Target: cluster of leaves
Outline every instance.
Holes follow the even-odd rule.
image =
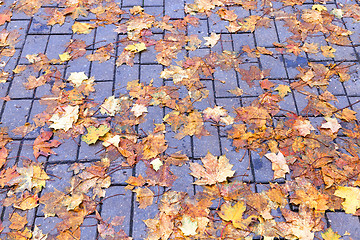
[[[34,158],[12,162],[6,145],[11,141],[5,128],[0,131],[0,186],[7,193],[1,204],[6,207],[13,207],[14,211],[6,217],[11,224],[0,229],[10,239],[80,239],[83,220],[91,215],[96,219],[99,236],[105,239],[132,239],[117,227],[122,224],[123,216],[104,221],[96,207],[105,200],[105,191],[111,184],[111,174],[118,170],[133,167],[141,161],[146,165],[146,176],[131,176],[127,181],[126,189],[135,193],[140,208],[146,208],[153,204],[156,194],[160,199],[158,205],[159,212],[155,217],[144,221],[148,229],[147,239],[193,238],[198,239],[250,239],[254,236],[262,236],[266,239],[280,238],[312,240],[317,232],[324,232],[319,237],[328,240],[342,237],[330,228],[325,229],[324,216],[326,211],[340,210],[353,215],[360,215],[360,146],[359,123],[350,105],[340,109],[335,107],[336,97],[327,90],[330,80],[349,81],[349,66],[343,63],[333,64],[308,63],[308,67],[298,67],[299,74],[294,82],[278,84],[268,79],[271,70],[252,66],[248,70],[241,67],[243,56],[258,58],[262,55],[295,54],[320,54],[333,59],[337,46],[352,45],[348,37],[353,33],[335,24],[337,19],[348,17],[360,21],[360,7],[356,4],[347,4],[331,11],[320,3],[289,13],[283,8],[302,5],[304,0],[280,0],[281,7],[274,9],[272,1],[197,0],[185,6],[186,18],[173,20],[168,15],[161,18],[145,13],[143,7],[137,6],[125,11],[112,1],[74,0],[20,0],[0,12],[0,25],[10,22],[14,10],[33,16],[44,5],[55,3],[61,7],[47,8],[44,18],[50,26],[73,20],[72,30],[74,34],[89,34],[93,29],[112,24],[116,26],[115,32],[123,34],[119,41],[99,47],[91,54],[85,56],[87,47],[83,40],[72,40],[67,43],[65,52],[56,59],[50,59],[42,53],[27,55],[28,65],[17,65],[12,73],[0,71],[0,82],[6,82],[14,74],[20,75],[26,69],[34,73],[23,82],[28,91],[49,83],[52,95],[42,96],[40,102],[47,106],[46,110],[36,115],[31,122],[11,130],[24,138],[29,132],[39,131],[39,136],[33,141]],[[181,152],[168,154],[167,129],[173,131],[178,140],[190,135],[200,138],[211,134],[205,126],[208,121],[216,129],[229,129],[226,133],[236,150],[254,151],[272,162],[273,180],[280,179],[281,183],[269,182],[267,191],[255,192],[249,183],[234,179],[243,172],[237,171],[226,156],[215,156],[209,153],[198,162],[193,162]],[[90,61],[105,62],[113,58],[119,43],[123,49],[116,60],[116,65],[133,65],[135,56],[151,47],[155,49],[157,62],[165,67],[159,76],[163,79],[171,79],[174,85],[157,87],[129,78],[126,94],[109,96],[101,103],[92,101],[90,97],[95,90],[95,79],[82,72],[73,72],[65,80],[58,67],[83,57]],[[210,17],[213,13],[228,23],[227,32],[252,32],[259,28],[268,28],[273,20],[282,21],[292,35],[282,43],[273,43],[277,53],[262,47],[242,46],[241,52],[213,51],[202,57],[188,57],[175,63],[178,54],[184,50],[195,51],[201,47],[212,48],[222,42],[221,34],[212,33],[202,41],[197,35],[186,35],[188,25],[196,27],[200,24],[197,15]],[[61,143],[53,135],[60,140],[81,136],[81,140],[88,144],[102,144],[104,150],[100,160],[88,166],[76,162],[68,169],[74,173],[66,190],[41,193],[50,177],[37,159],[41,156],[49,157]],[[207,100],[209,93],[201,79],[213,79],[213,74],[218,70],[236,70],[249,87],[260,86],[263,91],[249,106],[234,108],[234,113],[230,113],[222,106],[209,107],[202,111],[196,108],[196,103]],[[196,180],[193,184],[203,187],[195,196],[171,190],[177,176],[169,169],[173,166],[188,168]],[[40,206],[45,217],[56,217],[61,220],[56,224],[57,235],[43,234],[40,226],[28,226],[27,211]],[[20,35],[17,31],[1,30],[0,35],[0,58],[2,67],[6,66],[5,58],[10,58],[16,53],[15,46]],[[169,110],[162,122],[146,133],[138,133],[138,125],[146,121],[149,107]],[[282,109],[278,104],[295,91],[306,96],[308,103],[301,114]],[[246,10],[256,10],[256,14],[240,19],[232,9],[233,5]],[[321,33],[329,44],[323,47],[309,41],[307,37]],[[163,39],[157,41],[153,36],[153,30],[165,31]],[[90,23],[76,20],[81,16],[85,17],[94,14],[94,20]],[[309,120],[309,115],[322,120],[322,124],[316,127]],[[243,95],[244,90],[238,88],[228,91],[236,97]],[[166,192],[154,194],[152,186],[166,187]],[[317,87],[319,95],[307,90]],[[188,94],[180,98],[183,90]],[[12,101],[7,95],[3,100]]]

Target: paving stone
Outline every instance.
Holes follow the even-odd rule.
[[[127,83],[128,81],[139,80],[139,65],[134,65],[133,67],[125,65],[123,65],[118,67],[117,67],[116,71],[115,80],[115,93],[117,94],[121,93],[123,94],[127,92],[126,89]]]
[[[91,73],[90,75],[94,77],[96,81],[107,80],[112,80],[114,76],[114,70],[115,72],[114,65],[114,59],[111,59],[107,61],[102,63],[101,63],[98,61],[93,61],[91,67]]]
[[[184,5],[185,1],[183,0],[179,0],[175,1],[165,1],[165,15],[168,15],[172,17],[173,18],[181,18],[185,17],[184,10]]]
[[[194,195],[194,186],[192,183],[194,182],[194,178],[190,175],[191,172],[189,163],[187,163],[180,167],[175,166],[171,166],[171,171],[178,177],[171,188],[172,191],[187,192],[190,196]]]
[[[26,20],[13,21],[13,19],[8,25],[6,29],[9,31],[11,31],[16,30],[20,35],[18,39],[17,39],[18,41],[15,46],[16,48],[23,47],[21,46],[25,43],[25,39],[26,33],[29,27],[30,21]]]
[[[198,36],[199,39],[203,42],[202,46],[204,46],[205,41],[203,37],[208,37],[209,35],[208,23],[207,20],[201,20],[200,19],[199,24],[197,27],[190,25],[188,27],[188,34],[189,36],[194,34]],[[211,30],[210,32],[212,32]]]
[[[24,125],[27,120],[30,108],[31,102],[31,100],[13,100],[6,103],[5,109],[1,119],[4,126],[7,126],[11,130],[17,127]],[[8,133],[11,138],[15,135],[11,132]]]
[[[196,137],[193,138],[194,150],[194,157],[204,157],[209,152],[213,154],[214,155],[219,156],[221,155],[219,143],[219,139],[216,128],[211,126],[207,123],[204,124],[206,130],[208,130],[211,135],[212,136],[204,136],[199,139]]]
[[[271,70],[271,78],[287,78],[287,76],[283,61],[282,57],[281,56],[277,57],[278,56],[274,57],[266,55],[261,55],[260,60],[262,68],[262,70],[269,69]]]
[[[65,52],[66,48],[66,44],[70,41],[71,37],[71,35],[50,35],[48,46],[46,52],[47,57],[50,59],[59,59],[59,54],[63,54]]]
[[[66,70],[66,74],[65,78],[68,79],[68,78],[72,72],[84,72],[89,78],[90,65],[89,61],[85,58],[78,58],[71,61],[71,64],[69,64]],[[91,54],[91,51],[87,51],[87,54]]]
[[[246,150],[240,149],[238,152],[232,144],[232,139],[227,138],[223,136],[220,140],[221,142],[222,154],[226,156],[229,160],[230,164],[232,164],[235,166],[231,169],[236,171],[234,176],[236,176],[231,180],[246,181],[254,181],[254,177],[251,171],[250,161],[248,153]]]
[[[215,46],[210,49],[214,52],[218,52],[220,54],[224,51],[233,51],[233,46],[231,34],[221,34],[220,40],[218,42]]]
[[[294,79],[300,73],[297,69],[297,67],[301,67],[303,68],[308,67],[308,63],[307,58],[299,55],[299,56],[290,55],[286,55],[282,57],[284,57],[285,65],[289,78]]]
[[[273,180],[273,176],[272,163],[265,157],[261,157],[255,152],[251,152],[251,161],[254,169],[255,177],[255,181],[258,182],[268,182]]]
[[[49,158],[49,162],[60,161],[68,160],[75,161],[77,156],[77,151],[78,147],[77,143],[79,142],[79,138],[63,140],[59,140],[57,137],[53,138],[61,142],[62,144],[57,148],[53,151],[56,151],[57,155],[51,155]]]
[[[116,29],[116,26],[112,25],[107,25],[103,27],[98,27],[96,30],[95,42],[97,42],[98,43],[94,45],[94,48],[98,48],[99,47],[104,46],[107,44],[116,42],[117,37],[117,33],[113,31]]]
[[[26,55],[28,55],[42,53],[44,52],[47,44],[48,38],[50,36],[46,35],[28,35],[21,55],[20,64],[24,64],[29,63],[27,59],[26,60]]]
[[[144,6],[150,6],[157,5],[162,6],[164,2],[163,0],[144,0]]]
[[[359,218],[355,216],[341,212],[327,212],[326,215],[329,221],[329,223],[334,232],[338,232],[343,238],[342,239],[350,240],[351,239],[355,240],[359,240],[360,238],[359,234],[360,230]],[[343,236],[344,235],[346,231],[351,234],[349,235],[351,236]]]
[[[175,138],[176,133],[172,132],[170,127],[167,127],[166,129],[167,131],[165,135],[165,138],[169,147],[166,152],[166,153],[170,154],[174,153],[178,151],[181,151],[182,154],[186,154],[189,158],[190,157],[192,156],[192,152],[191,141],[189,136],[183,137],[185,138],[179,139]]]
[[[146,121],[140,124],[139,125],[139,129],[141,129],[148,133],[152,132],[152,131],[155,126],[154,124],[158,124],[162,123],[163,114],[163,110],[161,108],[157,107],[148,107],[148,113],[146,113]]]
[[[125,216],[124,223],[117,228],[124,229],[125,233],[129,234],[130,224],[131,201],[132,197],[131,198],[132,193],[129,190],[125,191],[123,186],[112,186],[106,190],[105,200],[103,202],[101,210],[101,215],[104,220],[111,219],[117,216],[122,217],[120,216]],[[117,194],[124,194],[122,195],[115,195]],[[113,207],[116,206],[116,208]]]
[[[83,160],[81,159],[91,160],[96,159],[100,159],[100,156],[98,152],[103,149],[103,148],[102,144],[98,143],[89,145],[83,141],[81,141],[80,146],[79,154],[79,158],[77,159]]]
[[[151,81],[153,81],[153,86],[158,87],[162,86],[163,84],[163,79],[161,78],[160,77],[161,72],[163,71],[163,67],[158,65],[141,65],[140,68],[140,82],[147,84],[150,84]]]
[[[270,22],[270,27],[268,28],[263,27],[259,28],[258,27],[255,31],[256,42],[257,46],[262,47],[273,47],[273,43],[279,41],[277,35],[275,26],[273,21]]]

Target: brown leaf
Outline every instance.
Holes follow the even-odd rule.
[[[46,131],[42,130],[40,134],[35,140],[33,145],[34,155],[36,159],[41,155],[46,157],[51,155],[56,153],[52,151],[51,148],[57,147],[62,143],[56,140],[50,140],[53,134],[51,131]]]

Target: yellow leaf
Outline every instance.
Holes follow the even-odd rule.
[[[316,4],[312,6],[312,10],[323,11],[327,11],[327,8],[323,5]]]
[[[71,128],[72,128],[73,123],[77,121],[78,117],[79,110],[79,106],[78,105],[74,106],[68,105],[66,106],[58,109],[55,113],[49,120],[49,121],[54,122],[48,127],[55,129],[55,130],[62,129],[66,132],[67,131]]]
[[[339,240],[341,238],[341,234],[340,236],[337,232],[335,232],[330,228],[328,228],[326,232],[322,233],[321,232],[321,236],[322,236],[324,240]]]
[[[67,52],[62,53],[64,54],[59,54],[59,57],[62,62],[63,62],[67,61],[71,59],[71,55]]]
[[[92,24],[81,22],[76,22],[72,25],[72,29],[73,33],[84,34],[89,34],[94,27],[94,25]]]
[[[129,45],[125,47],[125,50],[130,51],[136,53],[146,50],[147,48],[145,44],[146,43],[141,42],[140,43],[132,44],[134,45]]]
[[[217,33],[212,32],[210,36],[211,37],[204,37],[204,38],[206,41],[205,46],[207,46],[211,48],[215,46],[220,39],[221,34],[220,36],[220,34],[215,34]]]
[[[230,202],[227,202],[222,205],[220,210],[218,213],[221,218],[226,221],[230,221],[232,222],[234,227],[237,228],[242,229],[246,229],[251,220],[252,216],[248,217],[247,219],[243,219],[243,213],[245,212],[246,208],[244,202],[240,201],[238,201],[233,207]]]
[[[87,134],[82,136],[81,140],[89,144],[94,144],[99,138],[99,137],[103,136],[108,132],[110,131],[110,127],[106,125],[100,125],[98,128],[91,126],[87,128],[88,133]]]
[[[265,158],[266,156],[272,163],[272,170],[274,170],[274,179],[283,178],[285,178],[285,174],[290,172],[290,170],[285,159],[284,155],[279,151],[277,155],[275,153],[271,153],[265,154]]]
[[[154,159],[153,162],[152,160],[150,164],[152,165],[154,170],[157,171],[158,171],[163,164],[163,162],[158,158]]]
[[[68,80],[68,81],[72,82],[75,87],[79,87],[82,83],[83,81],[88,79],[88,78],[84,72],[72,72],[69,77]]]
[[[279,96],[282,98],[284,98],[290,91],[291,93],[291,90],[289,86],[287,85],[279,84],[277,88],[274,90],[277,90],[279,92]]]
[[[356,214],[355,213],[358,208],[360,208],[360,189],[355,187],[341,187],[339,186],[335,192],[334,195],[345,199],[342,205],[346,213]]]
[[[334,58],[336,56],[332,53],[336,52],[336,49],[332,48],[334,47],[328,46],[321,46],[321,48],[323,56],[330,58]]]

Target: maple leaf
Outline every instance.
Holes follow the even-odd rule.
[[[311,124],[309,120],[296,119],[294,124],[293,127],[293,129],[296,129],[299,133],[301,136],[305,137],[309,134],[311,130],[315,130],[315,129]]]
[[[69,53],[70,52],[64,52],[63,54],[59,54],[60,61],[63,62],[69,61],[72,57],[71,56]]]
[[[335,50],[332,46],[321,46],[321,50],[323,55],[326,57],[330,58],[334,58],[335,56],[336,55],[332,54],[336,52],[336,48]]]
[[[322,128],[326,129],[330,129],[332,133],[334,133],[338,132],[338,131],[341,127],[341,126],[338,122],[336,118],[324,117],[324,118],[327,122],[322,124],[321,127]]]
[[[321,237],[322,236],[324,240],[340,240],[341,236],[342,235],[340,235],[336,232],[333,231],[332,228],[328,228],[324,233],[321,233]]]
[[[233,94],[237,96],[239,96],[243,95],[244,92],[243,89],[239,88],[235,88],[235,89],[228,90],[228,93],[229,91],[232,95]]]
[[[28,90],[34,89],[45,84],[47,80],[46,79],[43,75],[37,78],[34,76],[30,76],[27,78],[27,82],[25,82],[23,83],[24,87]]]
[[[38,226],[35,225],[34,229],[32,233],[32,240],[46,240],[48,238],[48,234],[44,234],[43,235],[42,230],[39,229]]]
[[[343,203],[342,201],[342,205],[346,213],[356,214],[355,213],[358,208],[360,208],[360,189],[355,187],[344,187],[338,186],[334,194],[335,196],[340,197],[345,199]]]
[[[8,9],[6,10],[1,13],[0,14],[0,26],[4,24],[6,22],[10,22],[12,16],[12,12]]]
[[[245,203],[242,201],[238,201],[233,207],[230,202],[227,202],[222,205],[218,214],[223,220],[227,221],[231,221],[234,227],[236,228],[243,229],[247,229],[247,227],[250,223],[253,217],[254,216],[250,216],[246,219],[243,219],[243,215],[246,209]]]
[[[291,93],[291,90],[289,86],[287,85],[279,84],[277,88],[274,89],[277,90],[279,92],[279,96],[282,98],[284,98],[290,91]]]
[[[147,107],[141,104],[134,104],[131,110],[129,111],[133,112],[135,117],[140,117],[144,112],[148,112],[147,108],[145,108]]]
[[[181,221],[182,225],[179,228],[183,233],[185,236],[189,236],[196,235],[197,233],[196,231],[198,227],[198,224],[196,220],[194,222],[189,216],[185,215],[186,216],[183,216]]]
[[[350,108],[346,108],[342,110],[340,114],[335,114],[335,116],[339,118],[348,122],[353,121],[357,119],[355,115],[357,112],[354,111],[349,109]]]
[[[161,158],[157,158],[153,160],[152,160],[150,164],[152,165],[154,170],[157,171],[158,171],[163,164],[163,162],[159,159]]]
[[[140,203],[139,208],[143,209],[147,207],[152,205],[153,201],[154,194],[149,188],[145,187],[146,188],[138,188],[134,190],[133,191],[137,194],[136,196],[136,200]]]
[[[210,36],[211,37],[202,37],[204,38],[206,42],[205,41],[205,46],[209,47],[211,48],[215,46],[220,39],[221,35],[219,34],[215,34],[217,33],[212,32]]]
[[[277,155],[274,153],[269,153],[265,154],[265,158],[266,156],[272,163],[272,169],[274,172],[274,179],[283,178],[285,178],[285,174],[290,172],[290,170],[285,159],[284,155],[279,151]]]
[[[59,107],[49,120],[49,121],[53,122],[49,127],[57,130],[62,128],[65,132],[72,128],[73,123],[77,121],[78,117],[79,107],[78,105],[74,106],[68,105],[63,107]]]
[[[57,147],[62,143],[56,140],[50,140],[53,134],[52,131],[47,131],[41,130],[41,131],[40,135],[36,138],[33,144],[33,152],[36,159],[41,155],[46,157],[51,155],[56,153],[52,151],[51,148]]]
[[[120,99],[116,99],[115,96],[111,96],[107,98],[104,103],[100,106],[100,110],[101,114],[106,114],[110,116],[114,116],[116,113],[120,108]]]
[[[76,87],[79,87],[82,83],[83,81],[88,79],[88,78],[84,72],[72,72],[69,77],[68,80],[69,81]]]
[[[319,52],[318,45],[319,44],[313,43],[308,43],[306,42],[301,48],[304,52],[309,53],[315,54]]]
[[[72,25],[72,29],[73,33],[84,34],[89,34],[92,30],[94,27],[94,25],[92,24],[81,22],[76,22]]]
[[[103,136],[110,131],[110,127],[107,125],[100,125],[97,129],[95,126],[91,126],[87,128],[88,133],[87,134],[82,136],[82,141],[83,141],[90,145],[96,143],[96,142],[99,138]]]
[[[240,68],[236,69],[241,75],[242,76],[242,80],[246,81],[251,88],[254,84],[253,81],[256,80],[261,80],[270,74],[270,69],[269,69],[262,71],[256,66],[250,66],[250,68],[249,70],[241,69]]]
[[[10,229],[19,230],[23,228],[28,222],[26,216],[22,216],[19,214],[15,212],[15,214],[14,212],[10,218],[11,225],[9,227]]]
[[[317,222],[315,218],[313,213],[308,209],[300,206],[300,210],[298,214],[285,208],[281,209],[282,214],[286,220],[286,223],[282,222],[278,223],[279,229],[281,236],[291,238],[295,237],[301,240],[314,240],[314,232],[320,230],[321,225]]]
[[[211,185],[222,182],[226,181],[228,177],[232,177],[236,171],[231,170],[233,166],[226,157],[225,155],[217,157],[208,152],[204,158],[200,158],[204,166],[197,163],[190,163],[190,170],[193,171],[189,174],[199,179],[193,183],[199,185]]]
[[[24,211],[32,209],[38,206],[38,201],[39,199],[37,195],[36,194],[32,195],[30,194],[26,195],[25,193],[25,195],[14,203],[14,208],[20,209]]]
[[[156,133],[158,134],[150,134],[145,138],[144,138],[142,142],[143,144],[143,156],[145,159],[149,159],[157,157],[160,154],[164,152],[165,152],[168,147],[166,143],[167,142],[165,139],[165,135],[160,133]]]
[[[11,185],[17,184],[17,188],[16,188],[15,192],[21,192],[25,190],[26,189],[30,191],[31,191],[34,187],[36,192],[40,191],[46,184],[46,180],[50,179],[49,178],[49,177],[43,169],[38,165],[33,164],[28,167],[17,168],[16,170],[19,175],[16,177],[11,179],[8,184]]]
[[[213,108],[209,108],[211,107],[206,108],[203,112],[203,116],[205,120],[210,119],[215,120],[213,121],[219,122],[221,117],[223,117],[227,116],[227,110],[225,109],[221,106],[216,106]]]
[[[145,43],[141,42],[140,43],[132,44],[134,45],[129,45],[124,48],[125,50],[130,51],[134,53],[137,53],[143,51],[147,49]]]

